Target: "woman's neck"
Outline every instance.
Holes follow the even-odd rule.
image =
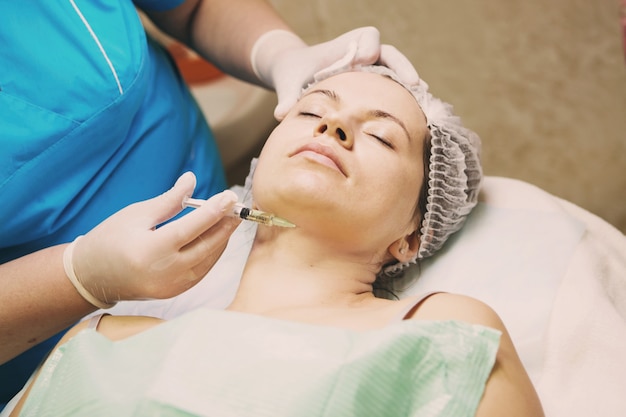
[[[313,238],[302,231],[290,230],[291,231],[260,229],[253,245],[235,298],[229,309],[261,314],[278,310],[314,307],[346,307],[360,305],[375,299],[372,292],[372,285],[378,265],[371,265],[371,255],[352,253],[333,246],[326,240]]]

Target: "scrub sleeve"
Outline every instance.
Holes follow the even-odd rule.
[[[146,37],[133,2],[126,0],[40,2],[0,0],[0,44],[11,46],[0,48],[0,200],[3,206],[0,212],[0,264],[52,245],[68,242],[91,229],[113,213],[132,203],[159,195],[171,187],[181,174],[189,170],[195,172],[198,182],[195,194],[205,199],[227,187],[217,146],[207,124],[169,55],[158,45]],[[59,334],[0,367],[0,409],[21,387],[38,364],[60,338]],[[136,1],[136,5],[145,9],[164,10],[179,5],[183,0],[166,1]]]

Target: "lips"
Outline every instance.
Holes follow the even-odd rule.
[[[321,164],[337,170],[347,177],[345,170],[338,156],[331,147],[315,142],[310,142],[296,150],[291,156],[294,156],[299,154],[317,162]]]

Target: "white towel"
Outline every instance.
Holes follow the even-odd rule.
[[[626,237],[617,230],[598,217],[566,201],[560,201],[564,210],[585,223],[586,230],[573,255],[554,304],[547,337],[545,341],[545,361],[541,379],[537,387],[547,416],[566,417],[587,417],[591,416],[618,417],[626,416]]]

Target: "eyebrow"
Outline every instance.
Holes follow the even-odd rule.
[[[404,123],[399,119],[395,116],[387,112],[380,110],[375,109],[367,112],[367,116],[373,118],[378,118],[387,119],[399,125],[403,130],[409,140],[411,137]],[[341,98],[334,91],[325,89],[317,89],[307,93],[303,97],[314,94],[321,94],[338,103],[341,102]]]

